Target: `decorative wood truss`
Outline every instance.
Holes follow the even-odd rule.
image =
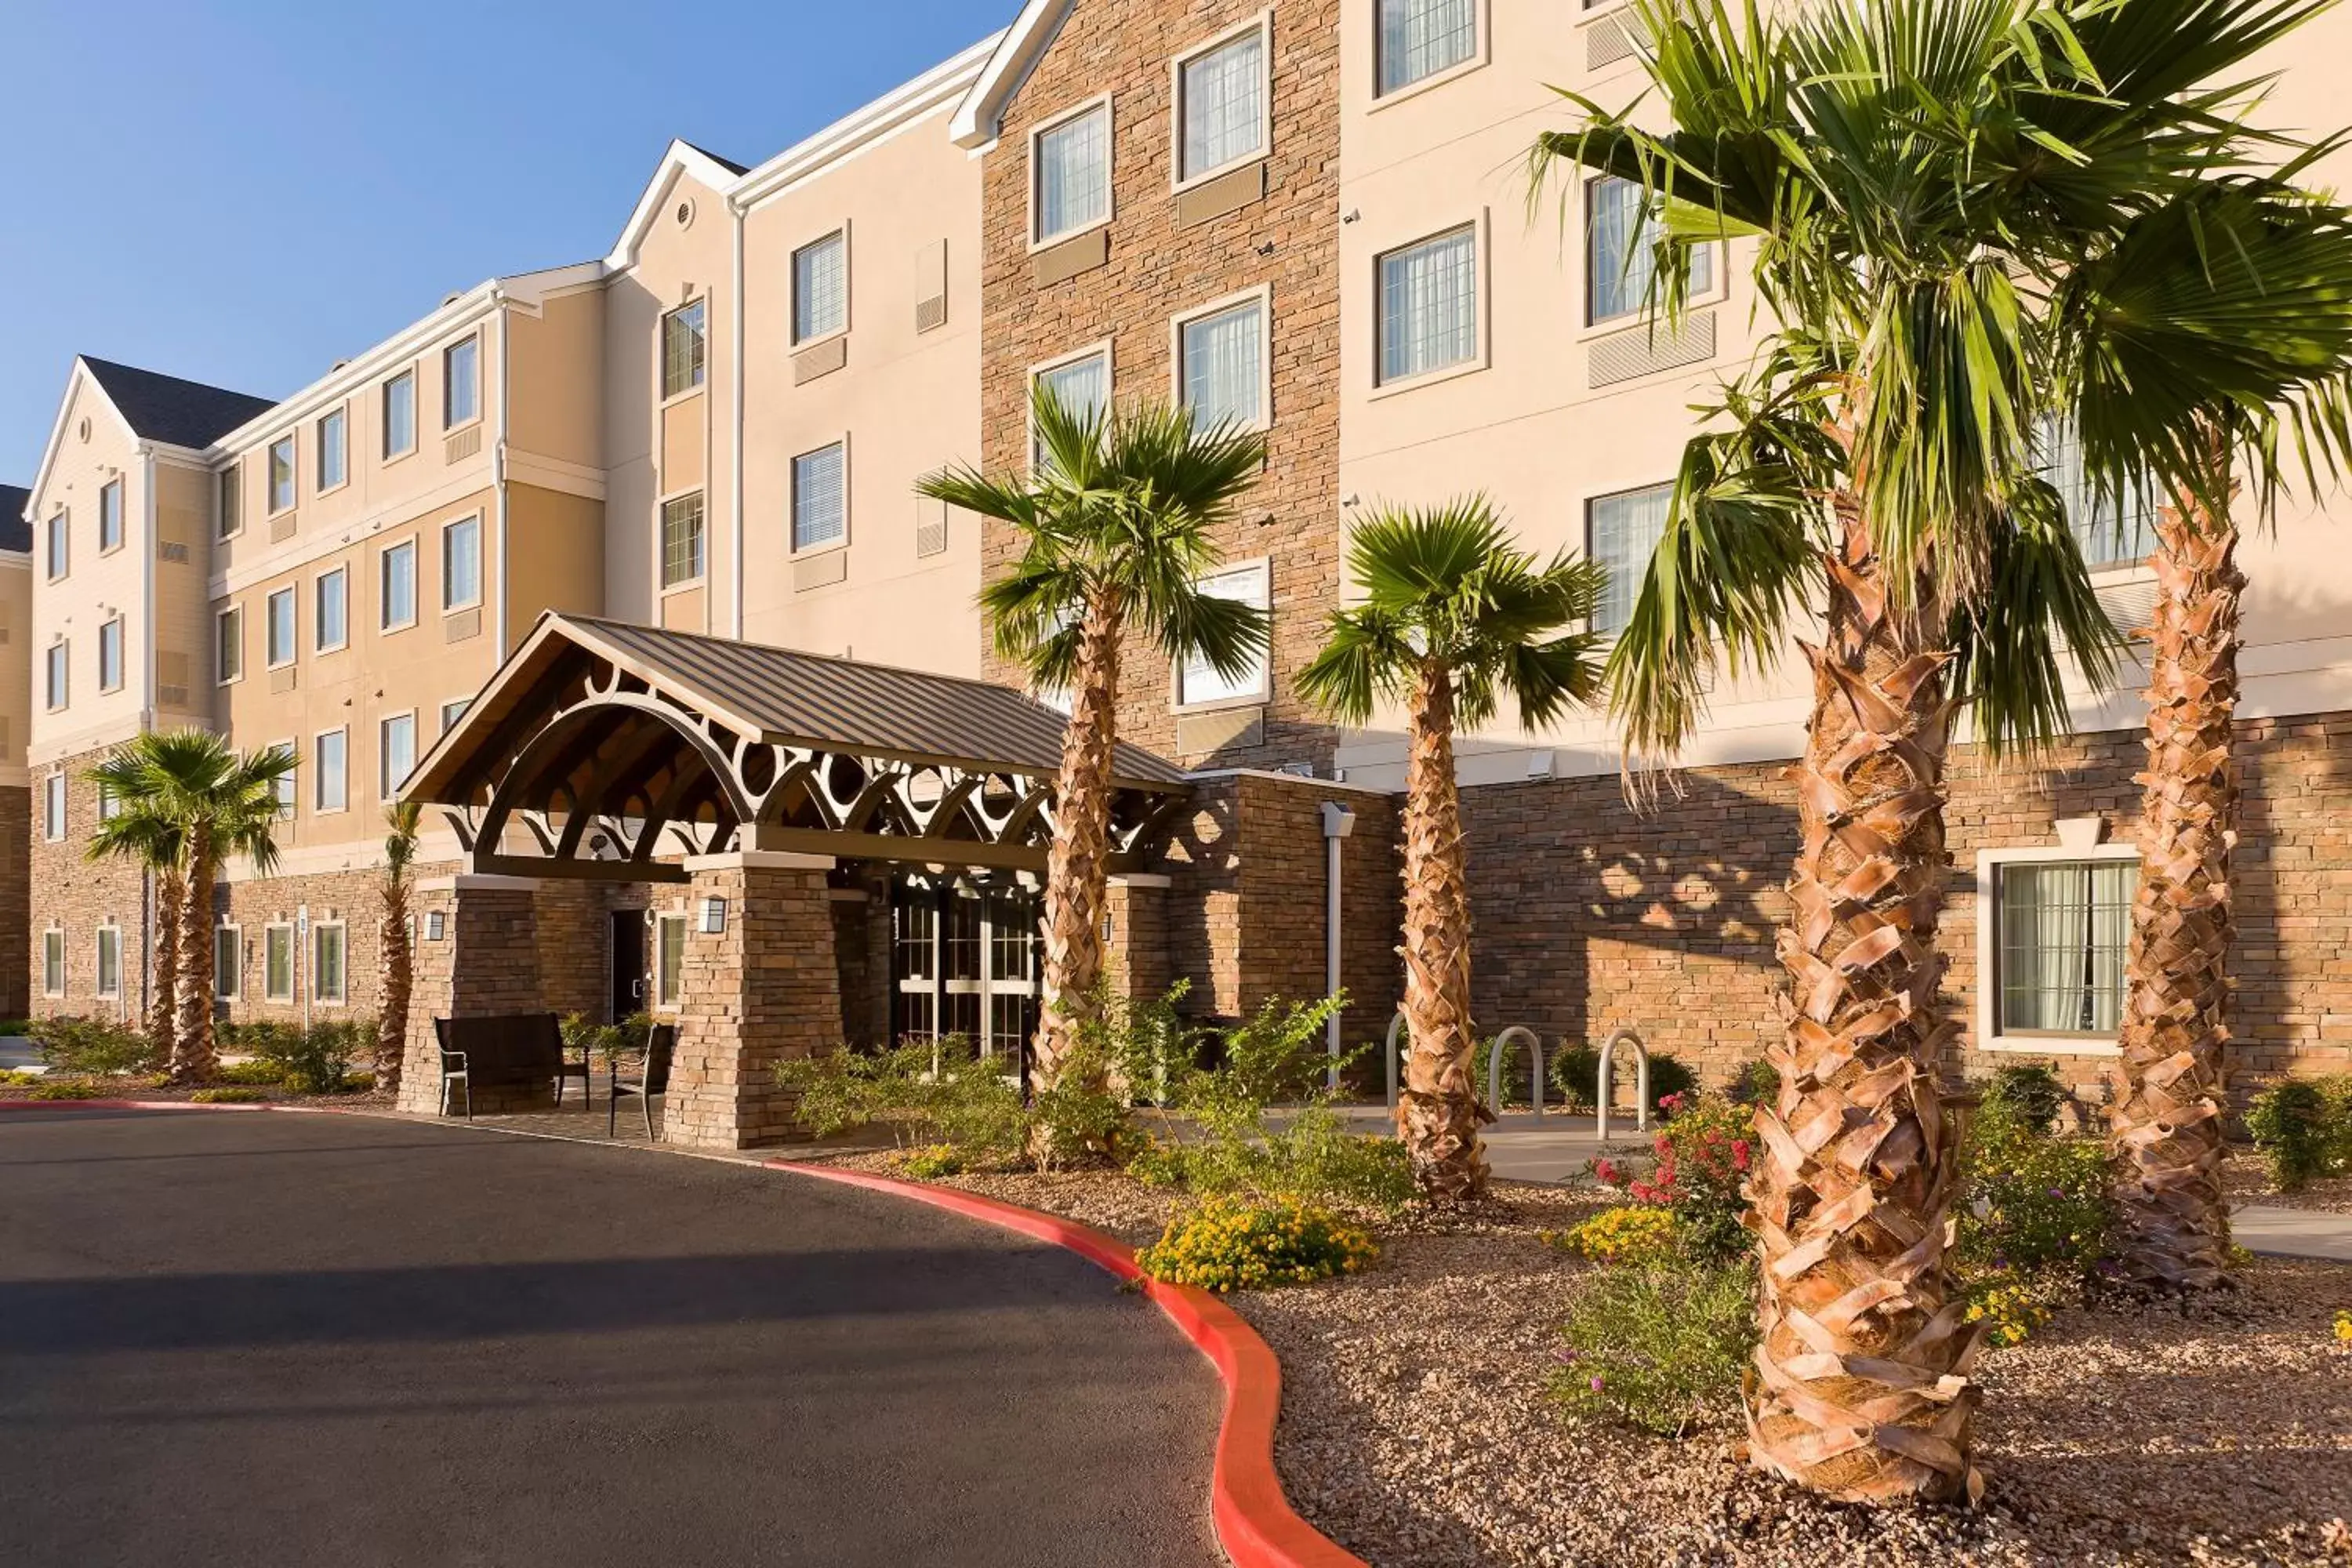
[[[681,858],[750,849],[793,851],[910,866],[1043,872],[1052,835],[1060,714],[1002,687],[641,626],[547,614],[404,784],[402,797],[445,807],[473,871],[619,881],[684,881]],[[1114,869],[1139,869],[1157,856],[1190,793],[1181,773],[1162,760],[1122,744],[1112,826]]]

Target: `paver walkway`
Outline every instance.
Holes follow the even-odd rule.
[[[1150,1307],[1073,1256],[893,1199],[728,1164],[361,1118],[49,1109],[0,1117],[0,1564],[1209,1564],[1218,1561],[1205,1503],[1219,1395],[1211,1368]]]

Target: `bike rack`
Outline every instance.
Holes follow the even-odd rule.
[[[1511,1026],[1498,1034],[1490,1045],[1488,1069],[1488,1103],[1498,1121],[1503,1112],[1502,1071],[1506,1048],[1516,1038],[1524,1039],[1531,1054],[1531,1113],[1540,1121],[1543,1110],[1543,1053],[1540,1040],[1534,1031],[1524,1026]]]
[[[1612,1051],[1621,1041],[1630,1043],[1637,1055],[1636,1131],[1646,1131],[1650,1097],[1650,1065],[1646,1048],[1638,1034],[1633,1029],[1621,1027],[1607,1037],[1601,1049],[1595,1088],[1597,1106],[1597,1137],[1603,1142],[1608,1139],[1610,1102],[1613,1096]]]

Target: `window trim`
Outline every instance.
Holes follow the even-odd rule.
[[[294,666],[299,662],[300,618],[299,584],[288,584],[281,587],[267,592],[264,596],[265,615],[265,668],[271,671]],[[274,618],[272,607],[280,595],[287,595],[293,605],[294,614],[289,642],[289,651],[283,659],[272,658],[269,635]]]
[[[296,759],[295,764],[282,775],[287,793],[277,820],[294,821],[299,811],[300,780],[301,764],[299,761],[299,743],[295,737],[290,736],[267,742],[263,748],[263,752],[283,751]]]
[[[299,944],[296,940],[296,928],[291,921],[271,921],[264,924],[263,979],[265,1002],[291,1004],[299,992],[300,959]],[[283,994],[272,989],[269,959],[269,944],[272,935],[284,932],[289,954],[287,968],[288,985]]]
[[[414,772],[422,753],[418,748],[419,711],[414,705],[406,709],[380,712],[378,721],[378,764],[379,801],[388,804],[394,800],[398,785]],[[404,718],[408,720],[411,754],[407,770],[395,780],[389,775],[389,750],[386,744],[388,727],[393,721]]]
[[[70,670],[70,638],[59,637],[44,650],[44,711],[52,713],[65,711],[70,705],[71,675]],[[54,662],[61,658],[63,680],[50,679],[61,668]]]
[[[382,377],[378,383],[380,464],[386,467],[414,455],[421,445],[418,415],[418,388],[420,380],[417,362],[412,360],[403,368]],[[404,377],[408,380],[410,403],[410,438],[407,447],[395,450],[391,447],[390,415],[392,405],[390,388]]]
[[[1255,302],[1261,313],[1262,326],[1259,374],[1259,409],[1257,420],[1242,427],[1262,433],[1273,428],[1272,363],[1274,343],[1270,283],[1263,283],[1185,310],[1170,318],[1169,331],[1170,395],[1171,404],[1181,405],[1184,391],[1183,333],[1187,325]]]
[[[234,539],[244,532],[242,456],[233,458],[223,468],[214,471],[215,542]],[[228,499],[226,492],[232,488],[236,491],[235,509],[226,504]]]
[[[311,921],[310,928],[310,997],[315,1005],[320,1007],[344,1007],[349,1004],[351,953],[348,921],[343,919]],[[320,940],[320,932],[331,929],[339,932],[339,973],[335,991],[330,994],[321,982],[320,959],[323,949]]]
[[[1034,416],[1034,395],[1036,383],[1042,375],[1099,355],[1105,362],[1105,395],[1107,403],[1115,402],[1118,374],[1114,337],[1105,336],[1077,349],[1028,365],[1024,374],[1024,474],[1034,474],[1036,442]]]
[[[1190,702],[1182,700],[1183,659],[1172,658],[1170,664],[1170,711],[1179,716],[1264,706],[1272,701],[1274,647],[1271,639],[1263,655],[1260,679],[1254,692],[1234,694]],[[1273,587],[1270,555],[1260,555],[1220,563],[1214,569],[1202,574],[1200,581],[1239,575],[1248,571],[1256,574],[1265,584],[1265,608],[1270,618],[1273,613]]]
[[[313,494],[322,496],[335,493],[348,487],[352,479],[350,401],[346,400],[320,412],[312,421],[315,478],[322,482],[327,472],[325,435],[329,421],[340,414],[341,419],[342,445],[341,459],[342,478],[333,485],[319,484]]]
[[[709,495],[705,484],[696,484],[656,497],[653,531],[654,577],[658,596],[665,597],[707,585],[710,574],[710,522]],[[700,570],[693,575],[673,582],[664,582],[667,552],[665,532],[667,510],[673,502],[698,496],[703,499],[703,512]]]
[[[853,320],[851,222],[845,216],[837,224],[788,250],[785,303],[788,347],[793,353],[849,335]],[[826,331],[804,337],[798,335],[798,257],[803,252],[837,237],[842,247],[842,292],[841,324]]]
[[[242,999],[242,965],[244,957],[241,923],[234,921],[218,921],[215,925],[213,937],[214,977],[214,997],[215,1001],[236,1001]],[[220,941],[223,933],[231,933],[236,947],[236,963],[226,968],[220,963]],[[221,987],[224,977],[229,981],[229,988],[225,991]]]
[[[418,602],[420,598],[421,552],[418,534],[412,532],[378,546],[376,552],[376,576],[378,590],[379,634],[389,635],[415,627],[420,620]],[[404,548],[410,552],[410,612],[407,620],[395,622],[385,619],[385,591],[388,582],[385,563],[393,552]]]
[[[439,735],[446,735],[457,722],[462,722],[466,712],[469,710],[474,700],[472,694],[441,700],[436,706],[436,718],[440,725]],[[453,721],[448,711],[451,707],[460,705],[460,710]]]
[[[660,313],[657,323],[655,360],[656,402],[657,409],[665,409],[708,391],[710,368],[710,294],[706,290],[688,298]],[[698,304],[704,308],[703,354],[698,378],[674,394],[664,389],[667,370],[667,338],[670,321]]]
[[[1990,1052],[2106,1057],[2120,1056],[2116,1038],[2093,1035],[2000,1033],[1999,997],[1998,880],[2000,868],[2005,865],[2099,860],[2141,860],[2137,843],[2128,838],[2080,847],[2053,845],[1986,847],[1978,850],[1975,889],[1976,955],[1974,1030],[1976,1047]]]
[[[445,435],[467,428],[481,422],[485,416],[483,335],[478,330],[453,340],[441,347],[441,363],[443,403],[443,430]],[[473,412],[465,419],[454,420],[450,417],[452,379],[448,371],[452,354],[468,343],[474,346]]]
[[[785,526],[788,559],[812,558],[848,548],[852,542],[852,454],[850,435],[845,429],[833,437],[790,455],[785,468],[786,512]],[[802,458],[813,456],[835,446],[842,449],[841,529],[837,538],[804,547],[797,543],[797,517],[799,500],[796,482],[798,463]]]
[[[440,524],[441,612],[445,616],[481,607],[486,592],[481,528],[483,514],[478,510],[448,519]],[[452,602],[449,597],[450,536],[453,530],[469,522],[474,523],[475,591],[471,599]]]
[[[69,780],[64,772],[52,772],[43,777],[42,827],[44,842],[64,842],[70,833],[70,816]],[[57,796],[57,833],[49,833],[49,796],[53,792]]]
[[[349,571],[347,563],[329,567],[313,574],[312,580],[314,656],[345,650],[351,644],[351,612]],[[341,578],[341,611],[342,635],[335,643],[329,644],[321,640],[325,631],[325,616],[320,613],[322,601],[320,596],[324,584],[331,577]]]
[[[1171,195],[1181,193],[1236,170],[1271,159],[1275,150],[1273,70],[1275,52],[1273,7],[1268,7],[1215,35],[1176,51],[1169,61],[1170,171]],[[1261,34],[1259,137],[1256,150],[1200,171],[1183,170],[1184,122],[1183,68],[1189,63],[1237,41],[1254,30]]]
[[[99,626],[98,631],[98,690],[101,695],[122,691],[127,677],[127,629],[124,616],[119,613]],[[110,628],[114,632],[116,668],[112,684],[106,680],[107,633]]]
[[[53,998],[66,995],[69,977],[66,934],[62,926],[54,922],[43,930],[42,995]],[[50,957],[54,950],[57,984],[53,986],[49,984]]]
[[[1596,174],[1586,177],[1579,193],[1581,224],[1577,258],[1580,297],[1577,308],[1578,326],[1574,341],[1583,342],[1632,330],[1650,330],[1640,308],[1596,321],[1592,316],[1594,287],[1591,236],[1593,215],[1593,192],[1603,180],[1621,177]],[[1689,296],[1685,306],[1692,310],[1725,303],[1729,294],[1729,258],[1727,242],[1714,240],[1707,245],[1713,252],[1711,287]]]
[[[1671,475],[1666,479],[1631,483],[1610,483],[1606,487],[1580,491],[1575,495],[1578,520],[1577,552],[1586,561],[1597,561],[1592,545],[1592,507],[1599,501],[1617,499],[1661,488],[1671,489],[1675,482]],[[1591,616],[1577,624],[1586,632],[1593,634],[1596,630]],[[1617,634],[1596,633],[1603,638],[1602,647],[1612,646]]]
[[[266,443],[263,448],[265,516],[273,519],[294,512],[299,506],[300,479],[299,450],[301,446],[299,429],[288,431]],[[289,499],[284,506],[277,506],[271,470],[275,451],[281,445],[289,446]]]
[[[1489,208],[1481,205],[1467,219],[1463,217],[1379,248],[1371,256],[1369,371],[1372,380],[1366,400],[1376,400],[1489,369],[1491,362],[1492,248],[1489,243]],[[1388,256],[1465,230],[1472,232],[1474,250],[1474,282],[1477,295],[1474,317],[1475,353],[1462,362],[1389,381],[1381,379],[1381,264]]]
[[[1026,135],[1024,230],[1027,252],[1033,255],[1108,226],[1116,219],[1118,209],[1116,149],[1117,119],[1112,92],[1105,91],[1069,106],[1031,126]],[[1105,116],[1106,184],[1105,211],[1100,218],[1041,238],[1038,230],[1038,142],[1044,135],[1099,109]]]
[[[1385,92],[1380,89],[1380,13],[1377,0],[1370,9],[1370,36],[1369,39],[1369,89],[1365,96],[1365,112],[1372,113],[1452,81],[1491,64],[1492,26],[1490,0],[1471,0],[1475,37],[1473,51],[1461,61]],[[1613,9],[1624,0],[1604,0]],[[1580,20],[1599,13],[1590,11],[1580,13]]]
[[[101,559],[122,551],[128,544],[128,521],[126,510],[127,486],[124,477],[119,473],[99,486],[98,512],[98,557]],[[107,497],[110,491],[113,497],[113,507],[117,537],[110,547],[106,542],[107,518]]]
[[[110,917],[93,927],[93,997],[104,1000],[119,1000],[122,994],[122,964],[121,929]],[[114,982],[111,990],[105,987],[104,965],[100,956],[106,938],[109,934],[114,938]]]
[[[245,677],[243,640],[243,617],[245,606],[242,603],[233,603],[215,612],[214,652],[216,686],[223,687],[240,683]],[[234,643],[236,652],[236,669],[234,675],[222,675],[220,655],[223,646],[222,623],[234,617],[236,624]]]
[[[70,509],[61,506],[52,511],[45,521],[44,544],[47,557],[45,566],[45,581],[51,583],[61,581],[69,574],[71,556],[70,535]]]
[[[350,763],[350,725],[344,724],[313,732],[312,773],[313,804],[310,812],[315,816],[333,816],[351,810],[352,788]],[[331,736],[341,736],[342,743],[342,784],[341,804],[331,806],[320,804],[320,792],[326,776],[323,765],[323,748],[317,743]]]
[[[652,947],[653,994],[649,1000],[651,1012],[675,1014],[682,1011],[683,1000],[682,973],[687,939],[693,934],[688,911],[681,909],[655,910]],[[681,973],[677,977],[677,997],[665,1001],[666,982],[669,979],[663,962],[662,926],[673,921],[681,927],[680,955]]]

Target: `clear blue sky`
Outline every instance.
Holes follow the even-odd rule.
[[[1010,22],[1018,0],[710,0],[685,7],[599,0],[0,0],[0,189],[11,197],[0,249],[0,482],[30,483],[74,353],[85,353],[277,398],[433,309],[445,295],[494,276],[603,255],[673,135],[751,165]]]

